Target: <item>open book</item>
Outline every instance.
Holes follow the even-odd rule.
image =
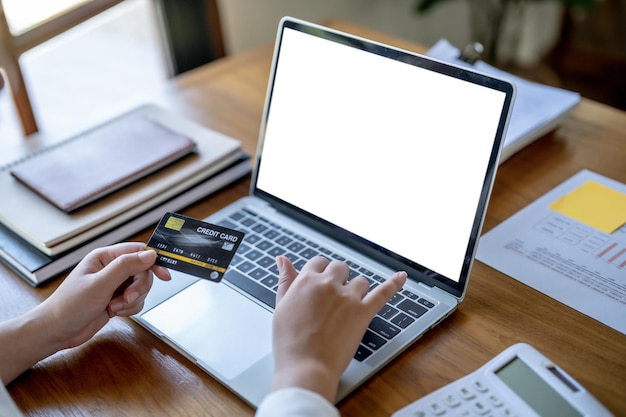
[[[500,164],[516,152],[540,137],[555,129],[572,108],[580,101],[580,94],[566,90],[525,80],[512,74],[500,70],[482,61],[477,61],[472,65],[459,58],[461,51],[444,39],[441,39],[427,51],[426,55],[433,58],[459,66],[470,67],[477,71],[512,81],[517,87],[516,96],[507,132],[500,157]]]
[[[0,221],[9,229],[46,255],[53,256],[71,249],[127,221],[164,202],[206,179],[236,161],[240,156],[241,145],[239,141],[209,129],[152,105],[148,105],[109,121],[104,124],[119,123],[139,112],[170,130],[192,139],[197,145],[194,153],[176,161],[157,171],[71,213],[67,213],[54,206],[11,175],[10,171],[29,158],[0,168],[0,188],[2,195],[0,202]],[[55,145],[55,150],[81,140],[80,135]],[[40,154],[50,151],[44,148],[36,153]]]

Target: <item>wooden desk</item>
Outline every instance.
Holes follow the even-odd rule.
[[[519,341],[530,342],[567,371],[617,415],[626,415],[626,336],[478,262],[473,270],[467,298],[450,318],[426,335],[339,405],[343,416],[387,416],[412,401],[476,369],[507,346]],[[224,416],[253,415],[253,410],[199,368],[129,319],[114,319],[93,340],[79,348],[59,353],[41,363],[9,385],[9,392],[27,415],[180,416]],[[484,228],[486,232],[584,167],[626,183],[626,113],[584,99],[560,128],[516,154],[499,168]],[[271,45],[200,68],[167,84],[155,99],[171,109],[243,141],[245,150],[254,154],[271,58]],[[4,267],[0,265],[0,320],[21,313],[40,302],[57,287],[59,280],[39,289],[33,289]],[[185,210],[184,214],[202,218],[248,192],[249,180],[242,180],[215,196]],[[336,27],[408,49],[423,51],[421,47],[335,20]],[[136,237],[144,241],[150,236],[147,230]]]

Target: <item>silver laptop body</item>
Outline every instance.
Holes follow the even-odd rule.
[[[317,253],[348,262],[354,274],[366,276],[373,286],[399,269],[409,273],[408,283],[375,318],[340,383],[337,402],[455,310],[464,297],[514,95],[514,86],[508,82],[293,18],[283,18],[279,26],[250,194],[209,217],[205,221],[241,229],[247,234],[222,282],[218,284],[173,271],[170,283],[156,280],[143,311],[133,318],[255,407],[270,390],[273,370],[271,324],[277,278],[274,256],[287,253],[298,267]]]

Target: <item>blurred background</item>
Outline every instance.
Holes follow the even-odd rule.
[[[0,67],[12,82],[13,90],[27,93],[8,101],[9,87],[0,87],[0,138],[24,136],[23,125],[7,123],[8,115],[26,105],[32,107],[36,130],[62,132],[115,112],[122,102],[139,102],[167,78],[221,56],[239,53],[274,41],[278,19],[287,15],[318,22],[337,17],[429,46],[444,37],[459,48],[476,39],[485,45],[484,59],[501,68],[533,80],[580,92],[584,96],[626,111],[626,0],[342,0],[318,0],[314,2],[297,0],[0,0]]]

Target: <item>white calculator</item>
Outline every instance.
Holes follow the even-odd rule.
[[[537,350],[527,343],[518,343],[506,349],[477,370],[435,391],[397,411],[392,417],[549,417],[603,417],[612,415],[605,407],[576,381]]]

